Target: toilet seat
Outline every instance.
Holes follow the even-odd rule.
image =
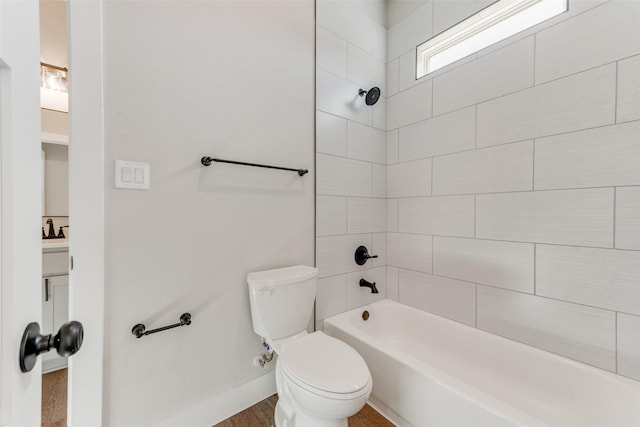
[[[320,331],[291,340],[285,344],[280,355],[280,362],[283,372],[289,380],[311,393],[328,398],[340,400],[356,399],[368,394],[371,388],[371,377],[367,366],[363,358],[352,347],[337,339],[328,336]]]

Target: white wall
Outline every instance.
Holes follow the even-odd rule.
[[[316,159],[318,173],[316,191],[316,259],[320,274],[316,308],[316,327],[322,330],[324,318],[384,297],[387,293],[386,280],[386,33],[384,25],[385,6],[383,0],[367,2],[319,0],[317,4],[316,46]],[[363,98],[358,96],[358,88],[370,89],[375,86],[380,87],[382,96],[374,106],[366,106]],[[361,267],[354,262],[355,249],[361,245],[367,246],[370,254],[380,256]],[[379,294],[372,294],[369,289],[359,287],[360,278],[376,283]]]
[[[401,302],[635,379],[640,379],[640,268],[640,168],[640,32],[640,2],[639,1],[570,1],[570,12],[415,81],[415,41],[430,31],[416,35],[413,14],[389,29],[388,170],[388,260],[390,276],[399,282],[398,297]],[[449,22],[443,24],[436,12],[445,1],[432,5],[432,34],[458,20],[445,13]]]
[[[104,76],[107,203],[104,425],[121,427],[157,424],[182,412],[187,423],[190,408],[202,408],[226,394],[230,395],[242,385],[266,374],[261,368],[254,367],[251,360],[263,350],[251,324],[246,277],[248,272],[297,264],[314,264],[314,106],[314,6],[312,1],[112,2],[104,3]],[[151,191],[114,190],[113,163],[117,158],[151,163]],[[294,173],[219,164],[205,168],[198,163],[202,155],[310,169],[310,173],[302,178]],[[134,324],[143,323],[150,329],[177,322],[183,311],[192,313],[192,325],[137,339],[130,332]],[[220,420],[208,419],[204,425],[211,425]]]

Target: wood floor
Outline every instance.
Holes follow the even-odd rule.
[[[67,368],[42,375],[42,427],[66,427],[67,395]],[[278,398],[275,394],[245,410],[215,425],[214,427],[274,427],[274,413]],[[393,427],[393,424],[368,405],[365,405],[363,409],[355,415],[349,418],[349,427]]]
[[[66,427],[67,423],[66,417],[67,413],[67,368],[42,375],[42,427]]]
[[[274,427],[274,412],[278,397],[274,395],[241,412],[217,424],[212,427]],[[348,419],[349,427],[393,427],[394,425],[367,404],[361,411]]]

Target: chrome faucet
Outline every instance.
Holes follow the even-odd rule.
[[[378,293],[379,293],[376,287],[376,283],[374,281],[373,283],[369,282],[364,279],[360,279],[359,285],[361,286],[359,287],[367,287],[371,289],[371,293],[375,294]]]

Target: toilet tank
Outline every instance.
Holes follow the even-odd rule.
[[[310,266],[299,265],[285,268],[249,273],[247,279],[249,289],[251,312],[254,331],[262,337],[273,340],[283,338],[305,330],[313,312],[313,305],[316,294],[318,269]]]

